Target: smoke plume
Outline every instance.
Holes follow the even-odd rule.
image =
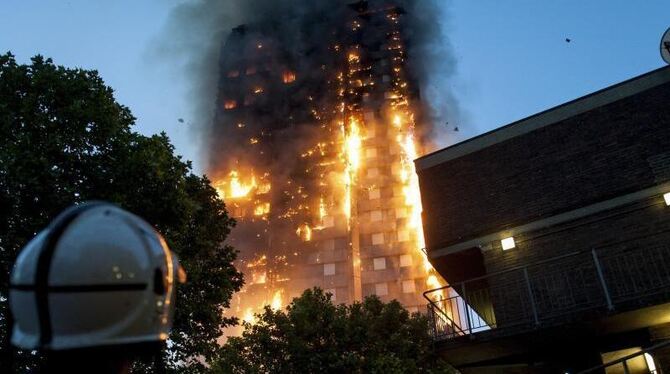
[[[310,47],[321,43],[324,37],[323,20],[313,14],[336,20],[343,4],[350,4],[353,0],[187,0],[176,5],[169,18],[162,36],[157,46],[162,57],[177,62],[179,71],[191,84],[188,100],[191,104],[193,123],[200,135],[205,169],[210,171],[222,165],[217,165],[220,155],[223,133],[218,130],[214,121],[220,82],[220,58],[222,46],[234,27],[244,24],[258,24],[273,21],[276,35],[302,53],[309,53]],[[424,119],[432,125],[425,136],[432,144],[432,148],[443,146],[452,128],[446,128],[445,123],[459,123],[461,115],[458,104],[450,88],[450,82],[455,72],[456,66],[450,43],[444,31],[450,18],[444,16],[448,1],[440,0],[397,0],[393,2],[407,9],[407,37],[411,40],[408,65],[410,72],[418,83],[424,105]],[[313,71],[313,67],[298,67],[302,70]],[[309,59],[301,59],[304,63],[309,64]]]

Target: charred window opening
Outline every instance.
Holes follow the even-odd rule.
[[[224,108],[227,110],[235,109],[237,106],[237,101],[235,100],[225,100],[224,103]]]
[[[239,70],[232,70],[228,72],[227,77],[230,78],[234,78],[239,77],[240,73],[239,74]]]
[[[282,79],[283,83],[288,84],[294,82],[296,79],[296,74],[293,72],[288,70],[283,72]]]

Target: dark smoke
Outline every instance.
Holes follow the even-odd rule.
[[[321,14],[332,18],[337,17],[339,8],[353,1],[337,0],[187,0],[175,6],[157,46],[160,58],[169,61],[178,61],[178,71],[192,84],[188,100],[191,104],[195,127],[200,131],[206,170],[221,166],[211,163],[219,158],[220,142],[210,141],[216,136],[214,120],[217,95],[220,78],[219,63],[222,44],[234,27],[243,24],[263,23],[269,20],[292,19],[311,20],[304,15]],[[408,10],[408,20],[407,35],[411,40],[409,67],[419,83],[421,95],[428,107],[424,116],[432,125],[432,131],[429,135],[436,147],[444,146],[451,128],[445,128],[445,123],[460,124],[461,116],[458,104],[449,86],[457,68],[449,40],[443,35],[449,19],[444,17],[444,8],[449,5],[447,0],[395,0],[395,4],[401,5]],[[295,22],[278,22],[276,31],[286,42],[303,49],[322,42],[324,36],[315,19],[313,25]],[[314,27],[313,32],[303,32],[310,27]],[[311,36],[313,40],[305,39],[305,35]]]

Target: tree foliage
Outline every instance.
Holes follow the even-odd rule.
[[[171,362],[181,364],[180,371],[199,371],[204,369],[200,359],[210,359],[218,349],[217,341],[222,329],[235,321],[222,317],[222,308],[227,307],[232,296],[242,286],[242,275],[231,265],[237,253],[230,247],[222,244],[235,222],[228,216],[224,205],[206,178],[192,173],[191,164],[174,155],[174,149],[166,135],[143,136],[131,130],[135,120],[128,108],[116,102],[111,88],[106,86],[96,71],[66,68],[54,65],[51,60],[36,56],[29,65],[18,64],[11,54],[0,55],[0,337],[3,343],[0,367],[5,367],[12,357],[8,344],[8,274],[18,251],[58,213],[71,204],[87,200],[107,200],[143,217],[162,233],[170,246],[179,256],[189,278],[187,284],[178,289],[177,309],[171,340]],[[18,359],[28,366],[33,355],[19,354]]]
[[[242,336],[229,338],[215,362],[214,371],[224,373],[423,373],[449,373],[454,371],[435,354],[426,317],[417,313],[410,315],[396,300],[385,304],[376,297],[368,297],[361,303],[334,305],[330,300],[330,295],[317,288],[304,291],[301,297],[294,299],[285,311],[274,311],[267,306],[254,325],[246,323]]]

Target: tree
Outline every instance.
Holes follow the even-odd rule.
[[[362,303],[334,305],[330,300],[330,295],[317,288],[305,292],[298,298],[294,299],[285,311],[274,311],[267,306],[254,324],[244,323],[245,329],[241,337],[230,337],[213,365],[213,372],[230,373],[416,373],[448,373],[454,371],[435,354],[427,318],[417,313],[411,315],[396,301],[384,303],[374,296],[366,298]]]
[[[181,371],[203,371],[202,359],[211,360],[218,347],[216,340],[224,327],[234,323],[234,319],[222,317],[222,309],[228,306],[233,293],[239,290],[243,282],[242,275],[232,265],[237,253],[230,247],[222,244],[235,222],[228,216],[224,205],[206,177],[194,175],[190,164],[174,154],[174,149],[165,134],[146,137],[130,130],[135,120],[128,108],[115,102],[112,88],[105,85],[97,72],[55,66],[51,60],[36,56],[29,65],[19,65],[11,54],[0,55],[0,195],[0,338],[3,343],[0,367],[6,368],[11,357],[9,345],[7,294],[10,268],[18,252],[29,240],[63,209],[71,204],[87,200],[104,200],[112,202],[141,216],[156,227],[165,237],[169,245],[178,255],[188,275],[188,283],[178,289],[176,314],[172,333],[170,363]],[[18,353],[23,365],[29,365],[34,356]]]

